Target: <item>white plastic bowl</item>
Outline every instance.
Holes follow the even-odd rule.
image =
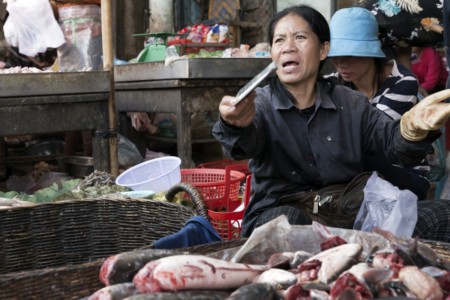
[[[118,176],[116,180],[116,185],[127,187],[135,191],[149,191],[160,192],[165,191],[181,181],[181,170],[180,172],[181,159],[174,156],[170,156],[166,157],[162,157],[150,160],[139,164],[127,170]]]

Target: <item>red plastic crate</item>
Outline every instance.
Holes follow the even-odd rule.
[[[240,222],[242,218],[249,199],[250,185],[250,176],[247,176],[244,199],[240,197],[241,184],[247,175],[239,170],[248,170],[247,164],[236,164],[227,166],[223,169],[204,168],[190,169],[181,169],[181,181],[186,182],[196,187],[199,192],[203,196],[211,223],[224,240],[227,240],[239,238],[241,229]],[[236,213],[235,211],[241,204],[244,200],[244,207]]]
[[[232,160],[226,159],[224,160],[220,160],[208,162],[197,165],[197,168],[210,168],[225,169],[226,165],[227,166],[233,165],[233,170],[238,170],[246,174],[246,175],[250,175],[251,174],[248,168],[248,159],[244,160]]]
[[[244,204],[239,210],[235,211],[236,209],[232,211],[221,210],[216,208],[208,209],[208,214],[210,221],[212,225],[224,240],[231,240],[240,238],[242,226],[242,221],[246,207],[247,208],[250,197],[250,187],[251,175],[248,175],[246,179],[244,196],[242,200]]]
[[[245,174],[239,171],[231,170],[203,168],[205,169],[196,168],[191,169],[181,169],[181,181],[186,182],[196,187],[202,195],[207,206],[210,204],[213,205],[218,205],[219,203],[238,202],[241,182],[245,179]]]

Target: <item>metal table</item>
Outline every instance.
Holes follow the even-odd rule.
[[[109,156],[107,140],[104,136],[108,129],[107,121],[108,113],[108,98],[110,90],[110,76],[108,72],[100,71],[86,72],[34,73],[0,74],[0,88],[2,92],[0,96],[0,136],[52,133],[83,130],[91,130],[95,132],[93,139],[94,168],[98,170],[109,171]],[[3,154],[0,150],[0,177],[5,171]]]
[[[240,88],[270,63],[272,59],[264,58],[188,58],[176,60],[166,66],[164,62],[140,63],[116,66],[114,70],[116,111],[122,115],[127,112],[163,112],[176,114],[176,132],[177,154],[182,160],[182,168],[195,167],[192,157],[192,142],[211,142],[215,140],[193,141],[191,135],[191,114],[198,112],[217,111],[220,101],[224,95],[235,95]]]

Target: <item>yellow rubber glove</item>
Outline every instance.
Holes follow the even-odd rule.
[[[427,135],[429,131],[436,130],[444,126],[447,120],[450,116],[450,103],[442,102],[444,100],[450,97],[450,88],[427,96],[401,117],[400,128],[402,136],[407,140],[412,141],[419,141],[424,139]]]

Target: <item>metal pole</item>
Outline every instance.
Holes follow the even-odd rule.
[[[108,122],[109,136],[108,134],[109,144],[110,172],[113,176],[118,176],[118,151],[117,153],[118,140],[116,134],[116,120],[115,97],[114,63],[113,62],[114,56],[113,52],[112,23],[112,17],[111,0],[101,0],[101,13],[102,35],[103,61],[103,69],[110,72],[110,90],[108,102]]]

